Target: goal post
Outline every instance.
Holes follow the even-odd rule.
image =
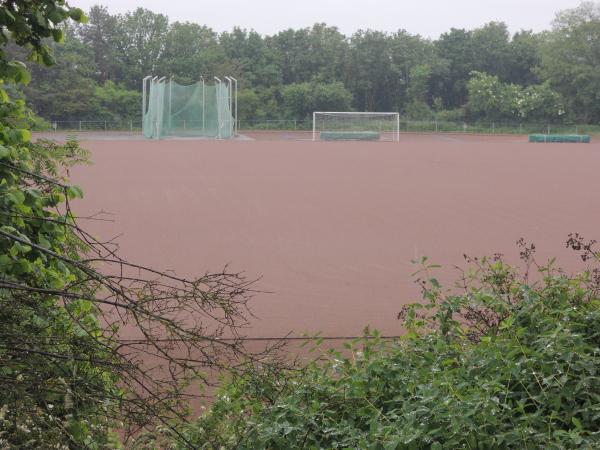
[[[313,141],[322,140],[353,140],[376,141],[400,141],[400,117],[398,112],[324,112],[320,111],[313,113]]]

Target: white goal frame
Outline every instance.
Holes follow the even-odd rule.
[[[396,129],[391,132],[394,133],[394,141],[399,142],[400,140],[400,114],[397,112],[352,112],[346,111],[342,112],[322,111],[314,111],[313,114],[313,133],[312,140],[315,141],[317,140],[317,115],[329,115],[367,117],[372,116],[374,117],[379,116],[384,117],[386,116],[395,117]]]

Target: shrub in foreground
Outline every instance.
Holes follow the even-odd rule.
[[[364,338],[348,344],[344,352],[330,350],[302,370],[283,372],[255,369],[225,385],[210,410],[187,429],[186,436],[200,448],[345,448],[406,449],[599,448],[600,441],[600,270],[591,268],[571,277],[550,264],[539,268],[533,258],[533,248],[523,246],[522,255],[527,268],[523,276],[499,257],[470,260],[470,268],[462,273],[457,288],[445,291],[430,273],[433,267],[424,260],[419,275],[424,301],[404,308],[400,315],[408,329],[404,338],[392,342],[367,331]],[[576,235],[568,243],[583,253],[583,260],[598,263],[598,255]],[[537,282],[530,281],[529,273],[533,268],[540,275]]]

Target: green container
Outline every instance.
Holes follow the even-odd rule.
[[[371,141],[380,140],[380,133],[376,131],[324,131],[320,133],[320,139],[329,141],[340,140],[348,140]]]
[[[529,136],[529,142],[540,143],[590,143],[592,138],[588,135],[557,135],[533,134]]]

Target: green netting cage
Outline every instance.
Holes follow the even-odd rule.
[[[190,85],[182,85],[177,83],[172,79],[146,77],[143,82],[143,133],[146,138],[160,139],[166,137],[201,137],[219,139],[227,139],[233,137],[236,133],[236,115],[237,103],[236,99],[237,83],[234,78],[226,77],[222,80],[215,77],[215,82],[208,84],[204,80]]]

